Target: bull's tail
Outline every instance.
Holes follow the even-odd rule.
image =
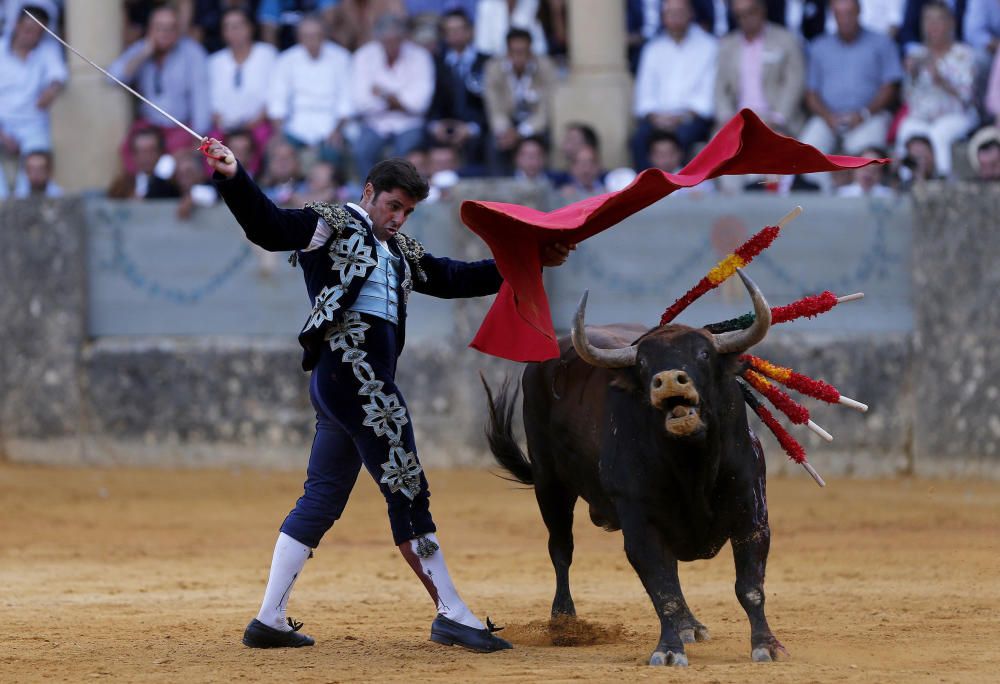
[[[521,449],[513,433],[513,416],[519,390],[515,384],[512,388],[511,377],[507,376],[495,397],[484,376],[480,375],[487,396],[488,410],[488,419],[484,430],[492,453],[498,464],[506,470],[519,482],[529,485],[534,483],[531,461]]]

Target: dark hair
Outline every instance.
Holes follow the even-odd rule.
[[[164,136],[160,129],[153,127],[144,127],[138,129],[132,133],[130,144],[130,149],[134,144],[136,139],[142,136],[151,136],[156,138],[158,147],[162,152],[165,147],[165,141]]]
[[[372,167],[366,179],[365,184],[372,183],[375,196],[384,191],[388,192],[399,188],[417,202],[423,201],[428,196],[429,188],[428,183],[422,178],[413,164],[403,158],[391,158],[379,162]]]
[[[995,138],[991,138],[980,144],[976,149],[976,153],[977,155],[985,151],[988,151],[994,148],[1000,148],[1000,140]]]
[[[458,18],[464,21],[468,26],[472,26],[473,24],[472,20],[464,9],[460,7],[456,7],[444,13],[441,17],[441,23],[450,18]]]
[[[544,138],[537,136],[528,136],[520,139],[516,145],[515,150],[515,154],[519,153],[522,147],[526,144],[536,144],[541,147],[544,153],[548,155],[549,148]]]
[[[656,131],[649,137],[646,148],[647,152],[652,150],[657,143],[664,142],[670,142],[683,152],[683,149],[678,138],[674,133],[667,131]]]
[[[530,45],[532,41],[532,36],[527,30],[515,27],[509,30],[506,36],[506,44],[509,46],[511,42],[518,39],[527,41]]]
[[[51,20],[51,18],[47,10],[41,6],[28,4],[23,6],[19,16],[19,20],[30,20],[25,14],[25,10],[32,15],[47,27]]]
[[[929,137],[923,134],[915,134],[907,138],[904,144],[904,147],[909,146],[911,143],[918,142],[925,144],[933,150],[933,146]]]
[[[595,129],[589,124],[581,122],[571,122],[566,125],[566,131],[575,130],[579,131],[586,144],[592,147],[598,151],[600,147],[599,137]]]
[[[921,9],[921,15],[930,10],[938,10],[946,13],[948,17],[954,21],[955,17],[952,8],[947,3],[942,0],[928,0]]]
[[[26,160],[30,157],[37,156],[43,157],[46,161],[49,168],[51,169],[52,167],[53,156],[50,150],[40,149],[36,149],[27,152],[23,155],[23,159]]]
[[[231,6],[224,9],[221,14],[220,22],[220,26],[227,16],[234,13],[241,15],[250,25],[252,30],[256,31],[257,24],[254,16],[246,5],[240,5],[238,6]]]

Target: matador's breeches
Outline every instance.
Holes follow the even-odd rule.
[[[316,547],[324,534],[341,515],[363,463],[378,484],[386,500],[393,539],[397,545],[436,530],[429,511],[428,485],[417,457],[411,420],[403,397],[394,382],[397,349],[394,325],[380,318],[348,311],[326,336],[328,344],[312,374],[310,393],[317,415],[317,427],[310,457],[304,491],[280,529],[307,546]]]

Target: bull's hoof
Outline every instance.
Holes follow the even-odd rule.
[[[699,642],[709,641],[711,637],[708,629],[703,626],[697,626],[699,627],[681,629],[679,633],[682,643],[687,644]]]
[[[789,656],[788,652],[784,647],[777,639],[772,637],[770,641],[752,648],[751,656],[752,662],[772,662]]]
[[[773,660],[769,648],[763,647],[752,649],[751,657],[753,662],[772,662]]]
[[[649,666],[663,666],[684,667],[688,667],[688,660],[686,654],[682,653],[656,651],[651,656],[649,662]]]

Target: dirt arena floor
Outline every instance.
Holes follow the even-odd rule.
[[[53,681],[257,681],[285,682],[398,681],[629,681],[639,679],[696,682],[997,682],[1000,670],[1000,483],[911,481],[833,481],[822,491],[807,479],[772,479],[769,491],[773,538],[767,585],[768,616],[792,657],[774,664],[750,663],[747,621],[733,594],[733,567],[728,546],[715,560],[683,565],[682,578],[690,605],[712,632],[712,641],[688,646],[688,670],[651,669],[643,664],[656,643],[656,616],[623,552],[620,535],[601,532],[578,510],[576,556],[572,576],[579,616],[587,621],[569,634],[550,634],[546,621],[554,583],[543,529],[532,494],[481,471],[431,471],[433,504],[444,548],[465,599],[479,613],[489,612],[517,648],[500,654],[477,655],[427,642],[433,606],[390,542],[382,501],[370,480],[360,481],[345,516],[310,561],[290,603],[290,614],[303,621],[318,643],[310,649],[254,651],[239,644],[243,627],[255,613],[266,577],[277,525],[300,491],[300,474],[241,471],[186,471],[57,469],[0,464],[0,682]]]

